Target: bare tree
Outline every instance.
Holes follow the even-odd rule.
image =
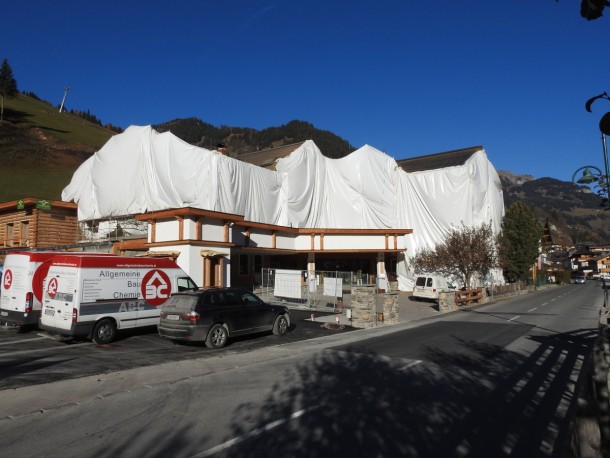
[[[413,258],[412,263],[415,270],[430,273],[437,273],[448,276],[460,277],[465,288],[469,290],[474,275],[486,276],[491,269],[498,267],[497,244],[497,238],[492,229],[491,223],[482,225],[478,227],[467,227],[462,223],[462,227],[451,230],[445,240],[433,249],[423,249]]]

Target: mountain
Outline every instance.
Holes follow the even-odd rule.
[[[61,191],[69,182],[75,170],[120,130],[110,125],[102,126],[98,120],[87,112],[62,112],[47,102],[39,100],[34,94],[22,94],[5,100],[3,118],[0,129],[0,203],[28,197],[60,200]],[[504,171],[499,171],[506,207],[516,200],[521,200],[533,208],[541,223],[549,222],[554,243],[568,245],[588,241],[599,243],[610,243],[610,213],[600,206],[601,198],[589,188],[550,178],[536,178],[526,175],[517,175]],[[213,150],[222,143],[232,156],[312,139],[327,157],[341,158],[355,150],[348,142],[331,132],[318,129],[308,122],[295,120],[284,125],[260,130],[226,126],[216,127],[195,118],[172,120],[153,127],[160,132],[170,131],[187,143]]]
[[[538,179],[528,175],[517,175],[504,171],[497,171],[502,183],[505,205],[507,207],[516,200],[521,200],[533,209],[542,225],[548,222],[551,229],[551,235],[555,244],[568,245],[589,242],[603,244],[610,242],[610,213],[607,206],[602,206],[602,198],[593,190],[586,186],[579,186],[573,183],[546,177]]]
[[[215,127],[195,118],[187,119],[179,119],[154,126],[152,127],[159,132],[171,131],[175,135],[190,144],[212,150],[216,149],[219,144],[224,144],[229,153],[233,157],[252,152],[291,144],[311,139],[320,149],[327,158],[341,158],[354,151],[354,147],[338,136],[328,131],[317,129],[309,122],[294,120],[282,126],[266,128],[260,131],[249,128],[230,127],[226,126]]]

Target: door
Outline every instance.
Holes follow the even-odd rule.
[[[72,326],[73,309],[78,308],[75,301],[76,296],[75,292],[76,276],[73,271],[72,274],[56,275],[50,273],[45,280],[42,311],[40,320],[42,325],[51,327],[57,330],[69,331]],[[79,310],[76,311],[80,316]]]
[[[275,312],[273,312],[269,306],[263,302],[256,296],[245,289],[244,291],[240,292],[242,303],[248,317],[248,325],[249,329],[267,329],[272,326]]]

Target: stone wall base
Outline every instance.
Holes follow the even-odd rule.
[[[377,326],[382,323],[389,324],[394,324],[398,323],[399,317],[399,298],[398,293],[381,293],[377,294],[377,290],[375,286],[354,286],[351,291],[351,312],[352,326],[358,328],[366,329]]]

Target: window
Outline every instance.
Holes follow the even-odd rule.
[[[218,292],[210,292],[212,293],[207,293],[202,296],[201,303],[205,306],[218,306],[222,304],[222,297],[220,293]]]
[[[241,301],[239,296],[236,291],[230,290],[224,292],[224,296],[225,302],[228,305],[240,305]]]
[[[248,255],[244,254],[243,254],[239,256],[239,274],[242,275],[248,275],[249,271],[249,259]]]
[[[179,277],[177,280],[178,291],[182,291],[190,289],[197,289],[197,287],[194,283],[190,278],[191,277]]]
[[[259,298],[257,297],[253,294],[249,292],[245,292],[242,296],[242,300],[245,305],[252,304],[259,304],[260,302]]]
[[[260,255],[255,255],[254,260],[254,273],[260,273],[262,269],[262,256]]]

